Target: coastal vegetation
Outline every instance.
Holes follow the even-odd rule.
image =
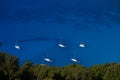
[[[61,67],[57,66],[41,65],[42,64],[37,65],[32,63],[33,62],[28,61],[24,64],[21,66],[19,66],[19,59],[15,56],[13,56],[3,52],[0,52],[0,80],[120,80],[120,64],[118,63],[110,63],[94,65],[88,68],[82,65],[78,64],[72,64],[65,66]]]

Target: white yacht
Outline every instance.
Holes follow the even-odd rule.
[[[52,62],[52,60],[48,58],[44,58],[44,60],[48,62]]]
[[[81,43],[79,46],[82,48],[85,48],[86,47],[85,44]]]
[[[18,45],[13,46],[17,49],[21,49],[22,48]]]
[[[78,62],[78,60],[74,58],[71,58],[71,61],[76,62]]]
[[[60,44],[59,42],[58,46],[63,48],[66,47],[64,44]]]

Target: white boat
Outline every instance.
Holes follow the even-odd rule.
[[[66,47],[64,44],[58,44],[58,46],[63,48]]]
[[[52,62],[52,60],[48,58],[44,58],[44,60],[48,62]]]
[[[17,49],[21,49],[21,47],[17,45],[13,46]]]
[[[17,49],[21,49],[21,47],[16,43],[18,43],[18,39],[15,43],[15,46],[13,46]]]
[[[78,62],[78,60],[74,58],[71,58],[71,61],[76,62]]]
[[[83,48],[87,47],[84,45],[86,44],[81,43],[79,46]]]
[[[72,58],[71,57],[71,61],[75,62],[76,63],[80,62],[75,58],[76,56],[75,57],[76,53],[74,48],[74,54]]]

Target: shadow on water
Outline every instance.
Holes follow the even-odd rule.
[[[2,46],[2,42],[0,42],[0,46]]]
[[[47,37],[34,37],[36,38],[32,38],[21,40],[16,41],[19,42],[23,42],[36,41],[47,41],[54,40],[58,40],[56,39],[55,39]]]

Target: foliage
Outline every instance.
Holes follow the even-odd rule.
[[[6,79],[12,80],[15,79],[16,75],[16,71],[18,71],[19,67],[18,62],[19,64],[19,59],[14,56],[11,56],[6,53],[0,52],[0,69],[1,75],[2,75],[4,76],[2,77],[0,77],[0,80],[2,80],[3,77],[4,77]]]
[[[104,64],[94,65],[88,68],[85,67],[81,65],[77,64],[72,64],[62,67],[53,66],[43,65],[35,65],[29,61],[28,61],[24,64],[21,66],[19,66],[19,60],[18,58],[14,56],[10,56],[9,54],[2,52],[0,52],[0,80],[120,80],[120,64],[118,63],[110,63]]]
[[[35,76],[33,74],[33,67],[34,67],[32,63],[28,61],[28,63],[27,61],[24,65],[20,67],[16,74],[17,75],[16,79],[21,80],[33,80]]]
[[[65,80],[77,80],[81,79],[81,76],[80,76],[83,71],[87,69],[86,68],[80,65],[74,64],[70,64],[72,65],[69,65],[65,67],[64,66],[61,72],[61,76],[64,77]]]

